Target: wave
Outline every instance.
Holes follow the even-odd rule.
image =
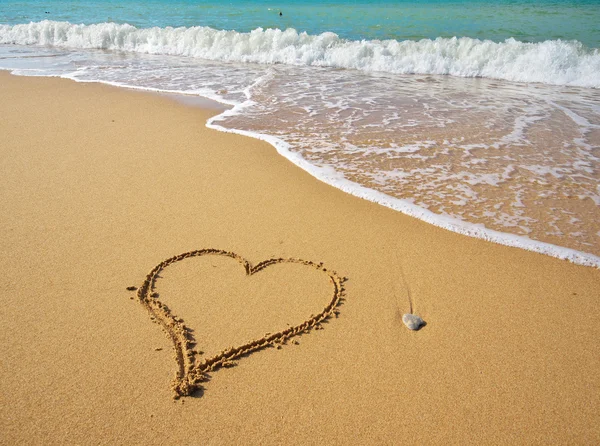
[[[577,265],[600,268],[600,257],[593,254],[536,240],[510,233],[501,232],[445,215],[439,215],[415,204],[410,200],[396,198],[364,186],[347,179],[344,175],[330,166],[316,166],[305,159],[302,155],[291,150],[289,144],[277,137],[256,132],[225,127],[218,123],[224,119],[239,112],[243,105],[210,118],[207,123],[208,128],[228,133],[232,133],[254,138],[265,141],[274,146],[278,153],[286,158],[297,166],[306,171],[321,181],[352,195],[381,205],[447,230],[460,234],[484,240],[506,246],[518,248],[569,261]]]
[[[0,25],[0,44],[41,45],[74,49],[100,49],[162,55],[173,55],[223,61],[332,67],[403,74],[427,74],[493,78],[521,82],[530,82],[600,88],[600,50],[587,48],[578,41],[549,40],[537,43],[524,43],[511,38],[501,42],[462,37],[427,39],[417,41],[375,40],[354,41],[343,39],[331,32],[313,35],[291,29],[284,30],[259,28],[247,33],[214,29],[207,27],[154,28],[142,29],[126,24],[107,23],[81,25],[46,20],[27,24]]]

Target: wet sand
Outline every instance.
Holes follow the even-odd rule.
[[[205,129],[205,121],[215,110],[202,110],[156,95],[57,79],[16,77],[0,72],[0,228],[0,264],[3,274],[0,319],[0,444],[410,444],[594,444],[600,442],[600,270],[451,233],[329,187],[292,165],[265,142]],[[245,354],[209,372],[196,391],[173,398],[177,371],[175,340],[166,334],[184,326],[193,340],[183,364],[193,372],[200,363],[255,340],[265,339],[316,318],[335,298],[336,286],[342,286],[341,303],[307,331]],[[200,249],[221,249],[247,261],[218,254],[181,258],[159,271],[151,295],[125,289],[142,286],[154,267],[177,255]],[[409,331],[400,320],[411,308],[428,323],[420,331]],[[138,297],[169,306],[170,319],[163,324]],[[313,262],[309,265],[279,261],[254,272],[262,260],[282,258]]]

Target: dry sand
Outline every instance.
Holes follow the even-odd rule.
[[[211,112],[179,104],[171,99],[99,85],[44,78],[19,78],[0,72],[0,267],[2,271],[0,323],[0,444],[536,444],[600,444],[600,271],[540,255],[461,236],[429,225],[324,185],[282,158],[267,143],[205,129],[204,123]],[[173,400],[172,382],[177,370],[173,344],[127,286],[141,286],[147,274],[164,259],[204,247],[231,251],[255,264],[268,258],[297,258],[320,263],[348,279],[339,318],[332,317],[318,330],[291,339],[283,348],[266,348],[241,358],[235,367],[217,369],[194,396]],[[212,255],[181,260],[162,270],[154,290],[191,331],[205,357],[300,323],[323,310],[333,296],[332,282],[320,269],[294,264],[275,264],[251,276],[232,258]],[[411,306],[428,324],[418,332],[409,331],[400,320]]]

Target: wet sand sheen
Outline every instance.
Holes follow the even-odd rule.
[[[84,85],[58,79],[20,78],[0,73],[1,142],[0,233],[3,305],[0,314],[1,444],[64,444],[83,443],[148,444],[233,443],[243,439],[248,444],[315,443],[331,444],[400,443],[567,443],[592,444],[600,442],[600,340],[599,307],[600,271],[454,234],[325,186],[275,153],[269,144],[208,130],[203,126],[210,114],[164,98],[97,85]],[[214,371],[202,394],[173,402],[171,384],[176,368],[172,343],[125,287],[141,284],[153,266],[180,253],[212,247],[236,253],[254,264],[268,258],[297,258],[320,262],[348,279],[339,318],[281,348],[263,349],[240,359],[237,366]],[[202,302],[202,295],[219,296],[214,280],[204,282],[190,272],[169,283],[168,273],[159,281],[157,292],[184,292],[198,299],[184,310],[223,321],[240,312],[229,300],[223,307]],[[292,273],[261,288],[267,301],[310,293],[311,302],[329,301],[329,291],[315,297],[305,275]],[[418,332],[407,331],[401,319],[411,306],[428,324]],[[196,349],[219,343],[198,338]]]
[[[293,155],[299,154],[312,165],[307,169],[325,181],[397,209],[410,202],[432,212],[427,221],[446,228],[452,227],[444,218],[449,217],[460,220],[476,232],[482,228],[507,234],[494,236],[505,245],[515,235],[521,237],[521,245],[538,252],[550,252],[560,257],[561,246],[597,256],[592,262],[600,266],[600,202],[599,111],[600,92],[592,89],[444,76],[391,76],[379,73],[354,74],[353,83],[346,80],[347,72],[321,70],[312,76],[296,74],[297,68],[272,68],[280,78],[253,89],[251,98],[258,103],[230,117],[227,112],[217,123],[225,127],[276,136],[288,144]],[[536,241],[556,245],[540,251],[536,249]],[[336,183],[340,175],[355,184]],[[313,166],[330,168],[321,172]],[[357,191],[362,185],[370,190]]]

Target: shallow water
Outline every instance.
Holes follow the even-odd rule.
[[[315,165],[331,167],[348,179],[396,198],[408,200],[437,214],[443,214],[499,231],[508,232],[600,255],[600,190],[598,169],[600,158],[600,91],[568,87],[514,84],[484,79],[420,76],[355,75],[351,80],[343,71],[322,70],[309,76],[301,71],[272,68],[269,78],[252,89],[253,106],[218,123],[224,126],[275,135],[288,143],[289,149]]]

